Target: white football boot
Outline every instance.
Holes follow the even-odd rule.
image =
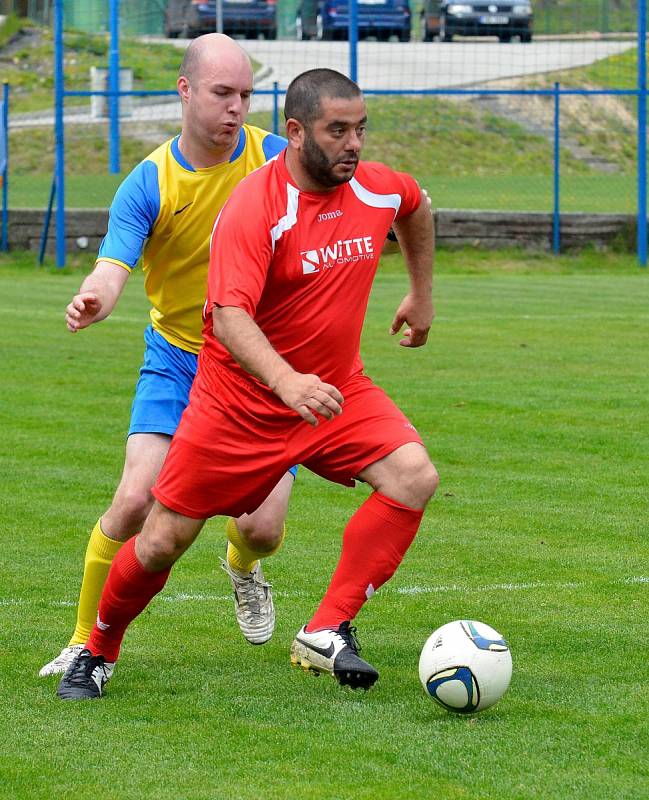
[[[234,593],[234,604],[237,621],[244,638],[251,644],[259,645],[268,641],[272,636],[275,624],[275,613],[271,589],[271,584],[265,581],[260,561],[250,573],[242,572],[231,567],[227,560],[221,559],[221,566],[230,578]]]
[[[379,674],[373,667],[358,656],[360,646],[356,637],[356,627],[350,627],[350,621],[343,621],[338,628],[330,628],[308,633],[304,626],[297,634],[291,646],[291,662],[293,666],[301,666],[303,670],[317,673],[326,672],[330,674],[342,685],[348,685],[352,688],[368,689],[378,680]]]
[[[42,677],[65,673],[69,667],[84,648],[84,644],[77,644],[63,648],[60,654],[54,659],[43,666],[39,672],[39,676]]]

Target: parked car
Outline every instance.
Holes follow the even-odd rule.
[[[250,38],[255,38],[261,33],[268,39],[277,39],[277,29],[276,0],[221,0],[222,4],[223,32],[230,35],[240,34]],[[170,38],[191,38],[216,30],[217,20],[216,0],[209,2],[201,2],[201,0],[169,0],[165,10],[164,27],[165,35]]]
[[[374,36],[378,39],[388,40],[391,35],[396,35],[401,42],[410,42],[411,30],[411,12],[408,0],[358,0],[358,32],[359,38]],[[296,24],[297,39],[311,39],[330,40],[348,38],[349,30],[348,0],[303,0],[297,11]]]
[[[460,0],[424,0],[422,15],[422,39],[429,41],[438,36],[441,41],[451,42],[454,35],[477,36],[497,36],[501,42],[509,42],[513,36],[519,37],[521,42],[532,42],[533,11],[529,0]]]

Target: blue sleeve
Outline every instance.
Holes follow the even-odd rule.
[[[138,165],[126,178],[118,188],[110,208],[109,216],[108,231],[99,248],[98,258],[115,259],[132,269],[136,264],[141,254],[144,243],[151,233],[160,210],[160,194],[158,182],[158,167],[153,161],[145,160]]]
[[[284,138],[271,133],[270,133],[262,140],[262,146],[263,152],[267,161],[271,159],[285,149],[287,145],[287,140]]]

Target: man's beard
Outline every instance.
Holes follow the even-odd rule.
[[[323,187],[332,188],[349,181],[353,176],[353,172],[350,176],[337,177],[333,170],[338,161],[330,161],[326,154],[317,144],[312,136],[307,132],[305,136],[303,151],[302,165],[313,180]],[[349,160],[353,157],[357,163],[358,159],[355,155],[344,154],[339,160]]]

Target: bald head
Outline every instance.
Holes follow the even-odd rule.
[[[240,139],[240,132],[249,110],[253,86],[253,74],[250,60],[240,45],[224,34],[211,33],[200,37],[191,42],[185,53],[177,83],[177,87],[182,106],[182,129],[179,146],[184,157],[195,167],[209,167],[227,160],[234,151]]]
[[[232,68],[239,69],[246,66],[252,72],[249,58],[243,49],[232,39],[224,34],[216,33],[210,33],[194,39],[186,49],[179,71],[179,77],[185,77],[190,84],[196,83],[205,73],[224,68],[228,69]]]

